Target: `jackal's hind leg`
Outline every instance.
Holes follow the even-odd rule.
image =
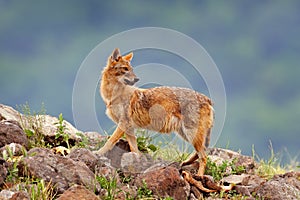
[[[200,158],[200,163],[197,175],[199,176],[203,176],[205,171],[207,161],[207,157],[206,154],[204,150],[201,151],[196,153],[198,153],[199,160]]]
[[[106,153],[107,151],[111,150],[119,139],[123,136],[124,132],[121,128],[117,127],[113,134],[111,136],[105,144],[100,150],[95,153],[101,155],[102,155]]]

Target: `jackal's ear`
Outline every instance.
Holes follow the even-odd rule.
[[[112,61],[118,61],[121,56],[120,51],[117,47],[112,53],[110,58],[111,58]]]
[[[132,60],[133,56],[133,52],[130,53],[122,57],[123,59],[130,62]]]

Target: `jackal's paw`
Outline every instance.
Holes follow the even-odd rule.
[[[104,153],[100,150],[102,149],[95,151],[92,152],[96,155],[98,156],[102,156],[106,153]]]

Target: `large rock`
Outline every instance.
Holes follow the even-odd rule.
[[[5,120],[9,120],[20,121],[20,113],[14,109],[12,107],[1,104],[0,105],[0,121]]]
[[[112,149],[105,154],[105,157],[109,158],[111,161],[111,165],[116,168],[120,168],[121,166],[121,159],[124,153],[130,152],[130,148],[128,142],[126,140],[120,139]]]
[[[37,129],[44,135],[45,139],[51,140],[49,142],[56,139],[55,138],[57,132],[57,128],[58,118],[52,116],[46,115],[33,115],[31,116],[22,114],[15,110],[11,107],[1,104],[0,105],[0,121],[6,120],[19,122],[19,128],[21,124],[23,129],[27,129],[29,130],[36,131],[33,129]],[[81,133],[81,131],[77,130],[73,125],[68,122],[64,120],[63,124],[65,127],[65,131],[69,136],[70,140],[74,142],[76,141],[80,141],[82,138],[76,133]],[[19,142],[14,142],[17,143]]]
[[[73,149],[67,157],[70,158],[75,161],[79,161],[83,162],[88,166],[91,171],[95,172],[95,169],[98,163],[100,165],[98,157],[89,150],[87,149],[81,148],[77,148],[79,149]]]
[[[18,122],[13,120],[2,120],[4,121],[0,121],[0,147],[2,147],[8,144],[12,143],[16,143],[20,144],[25,147],[28,148],[28,140],[26,136],[26,135]]]
[[[220,165],[225,161],[230,162],[234,161],[235,166],[243,166],[245,170],[246,173],[253,173],[253,171],[255,167],[256,164],[254,159],[253,158],[249,156],[241,155],[241,154],[230,150],[218,148],[209,148],[207,152],[209,158],[218,165]]]
[[[154,195],[161,198],[162,197],[171,197],[179,200],[188,198],[190,191],[190,187],[188,183],[180,176],[178,169],[177,169],[173,167],[163,167],[152,171],[147,172],[138,176],[135,185],[138,187],[143,187],[146,183],[146,187],[151,190],[152,190]]]
[[[154,167],[155,165],[155,161],[150,157],[143,154],[139,154],[132,152],[127,152],[129,153],[124,153],[121,158],[121,168],[122,172],[126,175],[132,175],[139,174],[145,171],[145,170],[150,171],[153,165]]]
[[[95,194],[88,190],[84,187],[80,185],[77,185],[73,186],[64,192],[57,200],[99,200],[99,199]]]
[[[42,148],[34,148],[28,152],[28,156],[24,158],[21,162],[20,168],[20,172],[30,175],[34,177],[43,179],[47,182],[51,182],[55,187],[58,193],[62,193],[74,184],[83,185],[87,187],[92,190],[100,190],[100,186],[95,180],[95,174],[82,162],[77,162],[69,158],[68,158],[53,154],[50,150]]]
[[[268,199],[273,200],[287,200],[300,199],[300,172],[291,172],[281,175],[276,175],[270,180],[259,186],[256,191],[257,194],[260,198],[268,200]]]

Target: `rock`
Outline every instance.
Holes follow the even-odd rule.
[[[20,144],[25,147],[28,148],[28,141],[27,137],[25,133],[18,122],[13,120],[3,120],[1,121],[0,122],[0,147],[2,147],[8,144],[12,143],[16,143]]]
[[[207,153],[209,158],[218,165],[221,165],[223,161],[233,162],[231,161],[235,160],[235,166],[243,166],[245,169],[245,173],[253,173],[254,167],[255,169],[255,161],[252,157],[248,156],[242,155],[241,154],[230,150],[218,148],[209,148]]]
[[[104,142],[107,138],[106,136],[102,136],[102,135],[96,132],[83,132],[85,133],[80,133],[77,135],[81,136],[81,137],[82,142],[84,142],[88,144],[88,148],[93,151],[99,149],[99,145]]]
[[[258,187],[257,188],[256,192],[258,197],[265,199],[280,200],[291,200],[295,199],[295,200],[300,198],[300,183],[299,176],[300,178],[300,173],[296,172],[291,172],[293,173],[288,173],[281,175],[276,175],[270,180],[264,183]]]
[[[132,175],[141,173],[147,169],[154,164],[154,163],[153,159],[149,157],[147,159],[146,155],[142,154],[138,154],[133,152],[127,152],[129,153],[124,153],[121,158],[121,168],[122,172],[126,175]],[[149,171],[151,170],[146,170]]]
[[[109,158],[111,161],[111,165],[116,168],[120,168],[121,166],[121,159],[123,154],[129,152],[130,152],[130,148],[128,142],[126,140],[120,139],[112,149],[105,154],[105,157]]]
[[[82,148],[77,148],[79,149],[73,149],[69,155],[67,157],[75,161],[79,161],[83,162],[88,166],[91,171],[95,172],[95,169],[98,162],[98,160],[97,156],[90,151],[90,150]]]
[[[57,131],[57,127],[56,123],[59,121],[58,118],[48,115],[37,115],[36,118],[43,118],[42,121],[43,119],[42,131],[43,135],[50,137],[55,137]],[[82,131],[77,130],[74,126],[65,120],[64,119],[63,124],[65,127],[65,133],[69,135],[70,139],[73,140],[78,141],[76,140],[82,139],[75,133],[79,133]]]
[[[159,197],[167,197],[169,196],[174,198],[175,199],[187,199],[189,195],[190,191],[190,187],[188,183],[185,181],[183,179],[180,175],[178,169],[177,169],[173,167],[164,167],[158,169],[154,171],[152,171],[139,175],[136,180],[135,185],[138,187],[144,187],[144,183],[145,183],[147,188],[153,191],[153,194]]]
[[[87,189],[83,186],[79,185],[74,185],[76,186],[73,186],[64,192],[57,200],[79,200],[77,199],[84,200],[99,200],[99,198],[93,193],[89,190]]]
[[[9,200],[14,194],[14,192],[7,190],[3,190],[1,191],[0,192],[0,200]]]
[[[287,172],[287,173],[280,175],[276,175],[272,178],[275,180],[279,180],[283,178],[284,179],[287,184],[288,182],[288,184],[293,186],[299,190],[300,190],[300,172]]]
[[[26,192],[19,191],[19,192],[14,193],[13,196],[8,200],[30,200],[29,194]]]
[[[21,125],[24,130],[27,129],[32,131],[36,131],[33,129],[39,129],[39,130],[44,136],[46,141],[44,142],[49,143],[53,143],[54,140],[56,140],[55,137],[57,130],[57,125],[56,125],[59,120],[55,117],[47,115],[31,115],[33,116],[24,115],[15,110],[11,107],[1,104],[0,105],[0,120],[1,118],[3,122],[3,119],[11,121],[16,121]],[[69,134],[70,142],[72,143],[79,142],[82,138],[76,133],[82,133],[82,132],[76,129],[73,125],[68,122],[64,120],[63,124],[65,127],[65,133]],[[17,143],[19,142],[14,142]],[[1,145],[1,141],[0,144]]]
[[[137,198],[137,194],[138,188],[137,188],[134,186],[129,187],[125,185],[123,185],[122,187],[121,185],[120,192],[119,191],[115,198],[116,199],[120,200],[133,199],[139,199],[141,198]],[[145,200],[147,199],[146,197]]]
[[[282,200],[286,200],[299,199],[300,193],[296,188],[283,182],[283,183],[280,181],[271,180],[261,185],[257,191],[257,196],[263,198],[263,199]]]
[[[102,167],[98,167],[96,170],[96,175],[98,176],[102,176],[106,178],[108,180],[112,178],[112,177],[117,179],[118,181],[119,179],[119,177],[117,172],[116,169],[110,166],[100,166]]]
[[[4,182],[7,176],[8,171],[7,170],[8,165],[4,159],[0,158],[0,185],[1,187]]]
[[[237,184],[234,188],[235,191],[240,194],[244,196],[247,196],[252,197],[252,196],[249,190],[249,186],[238,185]]]
[[[247,186],[253,185],[258,186],[265,182],[266,182],[266,180],[257,175],[249,175],[247,176],[243,179],[243,180],[241,184]]]
[[[0,121],[5,120],[9,120],[20,121],[20,113],[14,109],[12,107],[1,104],[0,105]]]
[[[240,174],[242,175],[230,175],[221,179],[220,181],[223,185],[225,183],[237,185],[237,184],[241,184],[245,178],[249,176],[250,175],[244,174]]]
[[[19,171],[37,178],[41,178],[47,182],[51,182],[55,187],[58,193],[62,193],[74,184],[84,185],[92,190],[100,190],[100,186],[95,180],[95,174],[82,162],[77,162],[69,158],[68,158],[53,154],[50,149],[38,148],[34,148],[28,152],[28,156],[24,158],[19,166]]]

